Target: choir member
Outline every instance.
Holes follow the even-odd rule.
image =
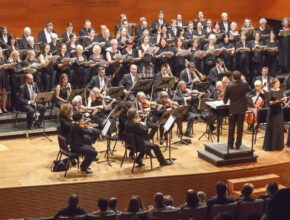
[[[194,22],[193,21],[189,21],[188,24],[187,31],[185,33],[185,37],[184,35],[185,39],[192,39],[194,34]]]
[[[111,42],[112,38],[110,34],[110,30],[106,27],[102,27],[104,28],[101,28],[101,31],[100,42],[104,42],[107,44],[102,48],[105,49],[106,49],[110,47],[111,46]]]
[[[106,63],[104,55],[102,54],[102,50],[100,46],[98,45],[94,45],[92,49],[92,54],[89,58],[89,61],[91,61],[94,63],[90,64],[91,71],[90,75],[93,76],[93,74],[98,70],[96,69],[100,66],[104,66],[105,68],[107,64]]]
[[[120,27],[118,34],[117,32],[116,38],[118,42],[119,48],[120,50],[124,48],[127,40],[129,39],[129,36],[126,28],[122,27],[121,29]]]
[[[73,32],[73,24],[70,22],[69,21],[66,25],[66,31],[64,33],[63,32],[61,36],[63,44],[64,43],[68,43],[70,39],[70,36]]]
[[[77,41],[77,37],[75,33],[72,33],[69,37],[69,42],[65,45],[67,46],[67,50],[71,57],[75,55],[76,50],[76,46],[78,45]]]
[[[141,61],[140,68],[144,78],[151,78],[155,75],[154,66],[154,56],[153,56],[154,54],[148,52],[149,48],[150,48],[149,37],[150,36],[147,36],[143,35],[141,39],[142,39],[142,43],[138,48],[138,56]]]
[[[42,68],[41,69],[42,81],[43,91],[52,91],[50,90],[54,87],[55,81],[55,76],[56,74],[53,67],[53,61],[52,57],[50,53],[50,45],[45,43],[38,58],[39,62],[40,63]]]
[[[83,36],[87,36],[89,31],[92,27],[92,24],[90,20],[85,20],[84,26],[80,29],[79,35],[83,37]]]
[[[111,76],[115,71],[118,66],[118,61],[117,61],[115,56],[117,55],[121,55],[121,53],[118,48],[118,41],[116,39],[112,39],[111,42],[111,47],[108,48],[106,54],[106,60],[108,61],[109,65],[108,69],[107,70],[107,74]],[[117,75],[112,81],[112,85],[114,86],[117,86],[120,81],[120,79]]]
[[[242,34],[238,43],[236,43],[236,54],[237,52],[236,59],[236,64],[237,64],[236,68],[244,75],[248,78],[250,73],[249,71],[250,59],[250,45],[246,40],[246,35],[244,34]]]
[[[254,40],[250,41],[249,44],[251,48],[252,52],[251,56],[251,60],[250,62],[251,64],[250,69],[251,67],[250,73],[251,71],[250,76],[248,79],[250,83],[252,83],[252,79],[257,76],[260,73],[263,62],[263,53],[262,46],[263,48],[263,43],[261,39],[261,36],[259,32],[255,32],[254,36]]]
[[[18,44],[15,37],[12,35],[10,35],[10,37],[8,41],[6,51],[5,50],[6,57],[9,57],[12,51],[19,50]]]
[[[202,27],[205,27],[206,25],[206,21],[203,11],[198,11],[197,13],[197,17],[198,18],[194,19],[194,21],[197,28],[197,24],[199,21],[202,25]]]
[[[289,35],[287,36],[280,36],[280,56],[281,62],[280,60],[282,71],[285,72],[289,72],[290,68],[290,45],[289,47],[290,41],[290,37]],[[282,21],[282,29],[280,30],[284,31],[282,30],[286,31],[290,29],[289,23],[289,19],[288,18],[284,18]]]
[[[3,49],[7,48],[7,44],[11,36],[8,32],[8,30],[6,26],[1,26],[0,29],[0,45]]]
[[[138,58],[138,53],[135,47],[134,46],[134,42],[132,38],[129,38],[125,43],[125,47],[121,52],[122,55],[126,55],[127,57],[125,61],[123,61],[123,66],[121,70],[120,71],[119,75],[121,78],[124,74],[129,72],[130,66],[132,64],[137,62],[134,60]]]
[[[179,78],[181,72],[185,67],[185,60],[190,57],[188,56],[183,56],[177,55],[177,53],[183,50],[184,50],[183,43],[181,39],[180,38],[176,38],[175,43],[174,42],[175,48],[174,46],[173,50],[175,54],[175,58],[174,56],[172,63],[173,71],[173,75]]]
[[[197,21],[199,22],[196,22],[196,30],[193,31],[193,35],[196,36],[200,37],[202,36],[206,36],[206,30],[205,32],[203,24],[201,21]]]
[[[177,26],[176,25],[176,20],[174,19],[173,18],[171,22],[171,27],[168,29],[168,33],[170,37],[171,38],[168,38],[173,40],[177,38],[178,32],[179,30]]]
[[[140,17],[140,25],[136,28],[135,32],[137,40],[138,39],[140,39],[142,35],[144,29],[148,28],[148,23],[146,18],[144,17]]]
[[[47,21],[45,25],[45,28],[38,33],[38,42],[43,43],[48,43],[48,45],[51,41],[51,35],[52,33],[56,33],[53,29],[53,23],[51,21]]]
[[[211,19],[209,19],[206,21],[206,25],[205,30],[207,36],[209,36],[212,32],[213,28],[213,24]]]
[[[160,12],[159,10],[158,19],[153,21],[152,24],[153,33],[156,33],[159,26],[163,25],[168,26],[168,22],[165,20],[164,19],[164,12],[161,10]]]
[[[60,41],[59,43],[57,34],[53,33],[51,35],[51,42],[49,43],[50,47],[50,52],[52,55],[56,55],[58,51],[59,45],[60,47]]]
[[[275,78],[274,78],[272,82],[271,88],[268,95],[269,95],[269,107],[267,119],[267,123],[264,138],[263,149],[266,151],[282,150],[284,147],[284,122],[282,104],[284,102],[287,100],[286,97],[283,97],[283,92],[280,87],[280,83],[279,79]]]
[[[26,58],[22,63],[23,70],[22,68],[22,70],[26,73],[32,73],[36,82],[38,86],[38,88],[40,88],[42,84],[42,78],[41,71],[39,71],[40,64],[38,60],[37,58],[36,60],[36,54],[34,50],[28,50]]]
[[[228,33],[230,30],[231,22],[228,21],[228,13],[224,12],[221,14],[221,17],[222,21],[220,23],[221,30],[225,33]]]
[[[125,13],[121,13],[123,14],[120,14],[120,22],[119,23],[115,25],[114,32],[115,30],[115,34],[116,36],[119,31],[123,26],[123,24],[122,24],[124,20],[127,20],[127,15]]]
[[[75,57],[76,59],[72,66],[73,72],[72,82],[73,86],[80,88],[81,88],[85,87],[89,79],[90,73],[88,67],[89,64],[88,64],[86,56],[83,55],[83,46],[79,45],[76,46],[76,50]]]
[[[189,61],[195,64],[196,68],[200,71],[204,69],[203,67],[204,65],[203,60],[200,58],[195,56],[195,52],[199,50],[201,50],[201,45],[200,47],[198,39],[194,39],[190,41],[191,45],[190,46],[191,55],[189,59]]]
[[[261,37],[263,41],[269,37],[270,31],[266,26],[267,24],[267,20],[264,18],[260,18],[259,23],[259,27],[256,28],[255,31],[260,32],[261,36]]]
[[[92,53],[92,48],[95,44],[99,42],[99,39],[97,35],[96,34],[95,29],[91,28],[88,32],[88,36],[85,36],[82,40],[82,45],[85,51],[84,52],[85,55],[88,60],[89,58]]]
[[[25,27],[23,33],[23,34],[20,38],[18,42],[19,46],[20,49],[24,49],[26,48],[28,39],[31,35],[31,28],[29,27]]]
[[[58,85],[56,86],[55,93],[55,103],[58,108],[61,108],[62,105],[68,102],[68,99],[72,90],[71,85],[69,82],[67,73],[66,75],[64,72],[60,77]]]
[[[182,16],[182,14],[178,13],[176,16],[176,27],[180,29],[183,29],[187,27],[187,22],[183,21]]]
[[[12,51],[12,52],[9,58],[8,59],[8,63],[11,63],[12,66],[8,69],[9,81],[10,86],[11,90],[11,107],[12,111],[15,111],[16,109],[17,98],[17,94],[16,94],[20,85],[22,85],[25,81],[25,75],[22,70],[22,62],[20,58],[20,53],[17,51]]]
[[[208,53],[204,58],[204,71],[206,75],[208,75],[211,68],[215,66],[216,60],[219,55],[219,54],[212,53]],[[208,38],[208,44],[205,44],[203,48],[204,51],[209,51],[214,50],[219,48],[219,45],[216,44],[216,35],[212,34],[210,34]]]
[[[73,73],[72,67],[71,69],[72,63],[73,62],[67,59],[70,58],[70,54],[68,53],[66,44],[62,42],[59,48],[59,54],[58,52],[59,57],[57,59],[55,64],[56,76],[56,80],[58,81],[60,77],[61,74],[66,73],[68,76],[69,81],[73,80],[72,79]]]
[[[241,36],[239,31],[238,30],[238,26],[237,22],[232,22],[230,26],[230,29],[228,33],[229,33],[230,40],[234,42],[234,43],[238,41],[240,37]]]
[[[32,50],[33,50],[37,52],[40,52],[40,49],[38,45],[36,44],[35,43],[34,38],[33,36],[29,36],[27,39],[27,44],[25,48],[23,49]]]
[[[33,75],[31,74],[26,74],[25,79],[25,83],[21,85],[17,93],[18,106],[20,110],[27,113],[27,129],[32,129],[33,121],[33,117],[35,113],[36,115],[36,120],[33,126],[38,127],[38,128],[42,126],[41,124],[43,120],[45,111],[45,107],[41,104],[36,102],[36,97],[39,92],[37,85],[33,80]]]
[[[159,48],[156,53],[156,59],[157,57],[156,64],[156,72],[159,72],[161,70],[161,66],[166,63],[170,65],[171,65],[171,62],[173,55],[165,55],[162,53],[172,52],[173,54],[173,49],[168,45],[166,39],[164,38],[162,38],[160,39]]]
[[[224,61],[226,68],[230,70],[234,70],[236,68],[235,49],[235,44],[229,40],[229,35],[227,34],[225,34],[221,43],[220,44],[220,48],[224,49],[221,54],[221,59]]]
[[[266,39],[265,44],[267,47],[265,53],[265,64],[269,69],[270,76],[275,77],[278,73],[278,66],[279,46],[279,42],[276,38],[274,31],[271,31],[268,39]]]
[[[5,69],[3,65],[6,64],[7,60],[3,53],[3,50],[0,46],[0,91],[2,96],[1,98],[2,102],[0,108],[0,114],[8,112],[7,111],[7,95],[10,88],[9,85],[9,78],[7,70]]]

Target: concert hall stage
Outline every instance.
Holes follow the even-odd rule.
[[[214,192],[214,186],[217,181],[232,178],[252,176],[263,174],[274,173],[280,176],[282,185],[290,186],[290,148],[279,152],[266,152],[261,149],[264,131],[260,130],[255,147],[255,152],[258,156],[257,162],[218,167],[198,158],[197,150],[204,149],[203,144],[208,142],[205,137],[198,141],[205,128],[205,124],[197,122],[194,126],[194,137],[191,145],[174,145],[177,149],[172,149],[172,157],[177,159],[172,166],[159,167],[157,160],[153,159],[153,167],[151,171],[149,158],[144,160],[145,166],[141,168],[135,168],[135,172],[131,174],[132,161],[125,160],[124,165],[120,168],[121,159],[124,152],[124,146],[118,142],[113,158],[116,162],[112,163],[112,168],[105,163],[92,163],[93,174],[85,176],[75,168],[70,169],[66,178],[63,177],[63,173],[54,173],[50,171],[50,167],[58,152],[58,145],[56,135],[49,134],[52,142],[40,136],[33,139],[21,138],[8,139],[0,141],[0,165],[1,169],[0,176],[0,219],[6,219],[10,217],[24,217],[51,216],[59,209],[66,206],[67,197],[74,192],[80,195],[80,205],[85,208],[88,212],[96,210],[97,198],[115,196],[119,199],[119,209],[124,211],[131,195],[137,194],[141,196],[146,206],[152,203],[152,199],[155,192],[160,191],[166,194],[171,194],[174,198],[176,206],[184,202],[185,192],[188,188],[205,191],[209,198]],[[250,146],[252,136],[246,131],[243,140],[246,145]],[[106,141],[96,143],[95,147],[100,151],[104,150]],[[227,126],[224,126],[221,141],[225,141],[227,134]],[[173,132],[173,142],[178,139],[176,135],[176,128]],[[104,160],[104,153],[99,153],[99,160]],[[168,157],[168,150],[163,154]]]

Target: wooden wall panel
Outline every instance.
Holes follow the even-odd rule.
[[[260,17],[264,17],[276,19],[282,19],[285,17],[290,17],[290,10],[289,12],[290,6],[290,1],[288,0],[279,0],[265,1],[259,0],[259,15]]]
[[[237,21],[241,23],[245,17],[251,17],[254,21],[258,19],[257,7],[257,3],[251,0],[238,1],[224,0],[216,0],[213,5],[212,0],[205,0],[201,1],[193,0],[186,0],[182,1],[178,0],[146,0],[148,1],[140,0],[49,0],[45,1],[31,0],[10,0],[8,1],[0,0],[1,7],[0,10],[0,24],[6,24],[9,28],[11,32],[18,36],[22,33],[24,26],[30,26],[35,36],[43,27],[46,20],[51,20],[54,24],[55,29],[60,35],[65,29],[65,24],[69,21],[73,22],[75,31],[78,32],[85,19],[89,19],[93,21],[93,26],[98,30],[100,24],[105,24],[109,26],[113,33],[113,27],[119,20],[119,14],[126,12],[130,22],[139,22],[140,16],[146,16],[150,23],[157,17],[157,13],[161,9],[165,11],[165,18],[168,20],[175,17],[177,12],[182,13],[185,20],[189,20],[194,18],[198,10],[204,11],[206,17],[216,20],[220,20],[220,16],[221,12],[226,11],[230,14],[230,20]]]

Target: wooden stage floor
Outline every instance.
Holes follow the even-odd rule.
[[[197,157],[197,150],[202,149],[207,140],[205,136],[199,141],[197,141],[205,128],[204,123],[198,123],[194,125],[194,136],[190,145],[173,145],[177,148],[172,150],[172,157],[177,159],[172,166],[160,167],[156,159],[153,159],[153,170],[150,169],[150,164],[149,159],[144,159],[145,166],[141,168],[136,168],[134,173],[131,173],[132,161],[125,160],[122,169],[120,165],[124,150],[123,143],[118,143],[112,159],[115,160],[111,167],[104,163],[93,163],[91,167],[94,173],[86,176],[73,167],[68,173],[67,178],[63,178],[63,173],[54,173],[50,171],[50,167],[58,152],[58,145],[56,135],[50,135],[52,142],[41,136],[32,140],[24,138],[5,140],[0,140],[0,180],[0,188],[23,187],[75,183],[102,181],[109,181],[146,178],[185,175],[204,174],[229,171],[260,168],[279,164],[290,163],[290,151],[286,147],[283,151],[275,152],[266,152],[261,149],[264,132],[262,129],[258,135],[257,142],[254,147],[255,153],[259,156],[257,162],[238,165],[233,165],[222,167],[217,167]],[[247,130],[242,141],[250,147],[251,140],[251,136]],[[102,141],[95,144],[96,149],[99,151],[105,150],[106,142]],[[223,134],[220,141],[226,141],[227,133],[227,126],[224,126]],[[99,160],[104,160],[104,153],[99,153]],[[179,140],[173,131],[174,136],[172,142]],[[162,148],[163,154],[168,158],[168,151],[164,152],[164,148]]]

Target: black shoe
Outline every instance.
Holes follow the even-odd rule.
[[[86,174],[91,174],[94,172],[89,168],[85,168],[87,169],[81,168],[82,169],[80,170]]]
[[[234,149],[233,146],[234,145],[228,145],[229,149]]]
[[[141,167],[146,165],[141,161],[135,161],[136,164],[135,167]]]
[[[185,132],[184,135],[184,136],[192,138],[193,137],[189,132]]]
[[[240,149],[240,145],[235,145],[236,149],[239,150]]]
[[[168,166],[174,164],[172,162],[168,160],[164,160],[164,161],[160,163],[160,166]]]
[[[163,137],[162,140],[161,138],[159,143],[161,144],[159,145],[163,145],[164,141]]]

